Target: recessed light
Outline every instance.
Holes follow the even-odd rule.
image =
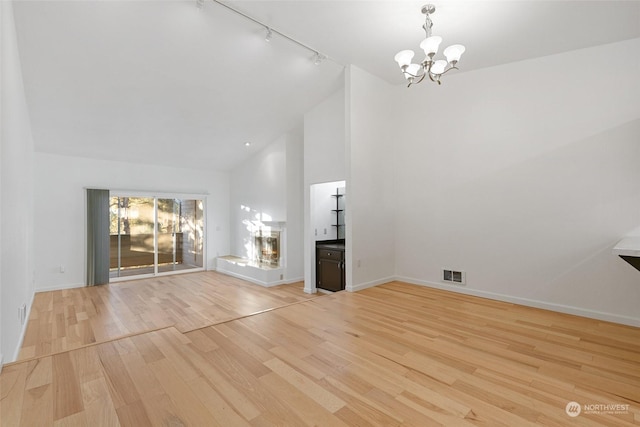
[[[251,142],[246,142],[244,143],[245,147],[247,147],[251,146]]]

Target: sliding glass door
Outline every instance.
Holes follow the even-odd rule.
[[[144,197],[112,194],[110,200],[110,278],[116,278],[143,275],[147,276],[203,268],[204,256],[204,204],[202,199]]]

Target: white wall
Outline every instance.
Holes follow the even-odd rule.
[[[345,139],[345,91],[344,86],[304,115],[304,270],[305,292],[311,293],[315,292],[315,242],[311,192],[311,186],[320,183],[345,180],[347,167]]]
[[[85,235],[86,221],[85,188],[171,193],[206,194],[207,259],[205,264],[208,269],[215,268],[215,255],[229,252],[229,179],[227,173],[220,172],[146,165],[136,163],[114,162],[41,153],[35,153],[35,241],[36,285],[38,290],[83,286],[85,282]],[[60,274],[60,266],[65,266],[65,272]]]
[[[310,184],[344,180],[346,172],[345,137],[345,90],[341,88],[304,115],[304,174],[305,184]]]
[[[231,173],[231,193],[230,213],[232,233],[231,238],[231,254],[242,257],[251,257],[252,231],[256,221],[285,223],[286,233],[284,246],[280,246],[285,260],[285,281],[301,280],[303,273],[302,258],[300,254],[302,247],[302,180],[303,144],[302,128],[297,128],[287,132],[237,167]]]
[[[355,290],[382,283],[392,279],[395,273],[395,239],[394,220],[397,213],[394,201],[394,151],[398,142],[394,135],[395,129],[394,117],[397,110],[397,104],[392,96],[394,88],[384,81],[354,66],[350,66],[347,73],[346,86],[346,141],[348,170],[346,180],[346,207],[347,289]]]
[[[452,289],[628,323],[640,324],[640,273],[610,253],[618,239],[640,226],[640,43],[638,39],[464,73],[449,73],[440,87],[427,83],[408,89],[398,87],[393,105],[402,107],[395,140],[398,198],[395,212],[397,275],[406,280],[439,286],[442,267],[467,271],[467,286]],[[604,71],[594,64],[594,58],[615,58],[615,65]]]
[[[339,189],[339,194],[345,194],[345,181],[336,181],[311,185],[310,192],[312,214],[311,216],[312,230],[312,239],[315,243],[317,241],[334,240],[338,239],[337,229],[334,225],[336,224],[336,213],[331,211],[336,209],[336,198],[331,196],[336,194],[337,189]],[[340,209],[344,209],[344,198],[340,198],[339,203]]]
[[[34,251],[32,226],[33,210],[33,141],[28,111],[24,91],[11,2],[4,1],[0,3],[0,36],[1,40],[0,53],[0,91],[1,95],[0,126],[1,143],[0,147],[1,165],[0,179],[1,207],[0,225],[1,245],[0,303],[1,307],[0,324],[0,352],[5,362],[13,360],[17,354],[23,328],[18,319],[18,307],[24,303],[30,308],[34,292],[33,273],[33,255]]]
[[[259,221],[267,221],[286,222],[286,134],[282,136],[238,166],[231,172],[230,209],[231,226],[232,230],[231,239],[231,254],[242,257],[250,257],[252,222]]]
[[[285,274],[285,278],[289,281],[294,280],[298,281],[303,280],[304,274],[303,246],[304,240],[303,234],[304,230],[304,138],[302,125],[300,127],[290,132],[287,139],[286,150],[286,167],[287,175],[286,184],[287,188],[286,199],[287,234],[287,266]]]

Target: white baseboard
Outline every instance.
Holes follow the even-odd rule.
[[[454,292],[480,297],[506,302],[542,309],[585,317],[600,320],[632,326],[640,327],[640,318],[631,317],[577,307],[530,299],[473,289],[462,286],[444,284],[406,277],[398,276],[393,280]]]
[[[268,283],[254,278],[226,270],[217,270],[218,273],[227,275],[247,281],[264,287],[271,287],[289,283],[283,280],[280,280]]]
[[[65,284],[61,285],[56,285],[45,287],[40,287],[35,290],[36,293],[46,292],[53,291],[70,289],[81,288],[87,286],[84,284]]]
[[[301,277],[297,278],[292,278],[286,279],[284,280],[284,284],[291,284],[295,283],[302,282],[304,281],[304,277]]]
[[[396,280],[397,280],[395,276],[391,276],[386,278],[380,279],[373,281],[350,286],[352,287],[347,286],[346,290],[351,292],[355,292],[368,288],[376,286]]]

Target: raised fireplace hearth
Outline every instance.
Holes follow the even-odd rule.
[[[285,223],[272,221],[268,222],[262,221],[258,224],[251,224],[248,234],[244,237],[243,252],[240,256],[234,255],[218,256],[216,264],[216,271],[243,279],[264,286],[275,286],[285,283],[286,253],[286,230]]]

